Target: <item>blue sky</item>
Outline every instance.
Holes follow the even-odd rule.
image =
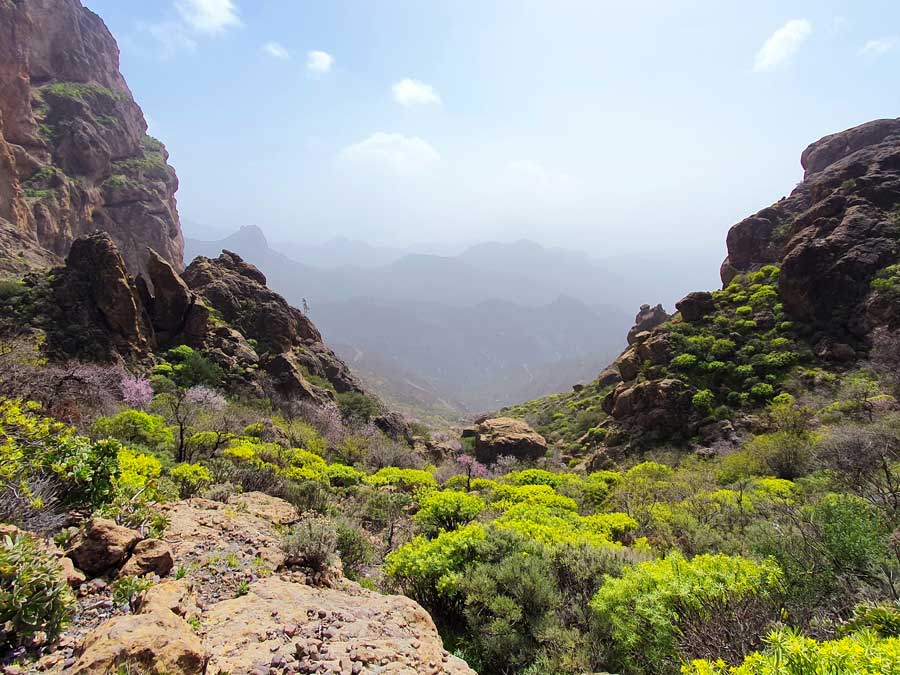
[[[323,240],[339,234],[384,243],[440,242],[449,246],[479,240],[528,238],[600,254],[672,252],[702,264],[714,264],[723,256],[725,232],[731,224],[788,193],[801,176],[799,156],[809,141],[877,117],[896,117],[900,111],[900,3],[893,1],[789,1],[385,0],[84,0],[108,25],[121,45],[123,71],[151,123],[151,132],[167,144],[180,178],[179,204],[183,220],[226,232],[245,224],[258,224],[274,239]]]

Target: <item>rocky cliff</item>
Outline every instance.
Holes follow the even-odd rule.
[[[116,43],[101,19],[76,0],[18,0],[0,3],[0,254],[0,271],[20,271],[34,265],[45,265],[66,255],[75,238],[99,229],[109,233],[117,244],[129,270],[136,272],[143,268],[146,246],[151,246],[176,269],[182,268],[183,244],[175,199],[178,182],[164,145],[147,135],[147,124],[119,70],[119,53]]]
[[[628,349],[594,382],[567,395],[531,402],[505,412],[534,420],[540,432],[575,457],[600,446],[602,455],[673,442],[711,451],[739,443],[765,405],[808,367],[841,373],[866,360],[875,335],[900,351],[900,177],[900,119],[875,121],[826,137],[810,145],[801,155],[804,177],[790,195],[733,226],[727,236],[728,255],[721,268],[722,290],[692,292],[676,304],[677,313],[671,318],[659,307],[642,306],[628,335]]]

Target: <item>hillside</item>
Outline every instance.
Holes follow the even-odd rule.
[[[663,304],[642,304],[629,331],[602,308],[610,297],[630,304],[663,269],[635,268],[612,285],[615,267],[527,242],[479,245],[458,256],[405,255],[379,266],[323,268],[293,262],[249,227],[228,240],[262,258],[217,249],[182,265],[173,173],[159,145],[148,159],[120,146],[135,173],[118,174],[113,129],[143,131],[142,117],[118,71],[116,44],[100,19],[75,0],[0,0],[0,61],[2,115],[0,266],[0,671],[5,675],[586,675],[900,675],[900,119],[878,120],[822,138],[801,154],[805,176],[790,195],[730,228],[720,290],[688,292],[669,314]],[[393,380],[384,389],[431,409],[459,406],[444,387],[477,401],[570,378],[569,370],[600,370],[590,360],[607,340],[626,349],[591,382],[569,381],[565,391],[480,416],[457,434],[408,421],[369,390],[351,366],[373,364]],[[312,321],[325,306],[347,304],[330,319],[357,342],[378,348],[372,360],[359,345],[336,346]],[[7,133],[8,111],[31,124],[52,119],[53,131],[42,143]],[[38,146],[54,195],[29,193],[29,157]],[[103,196],[110,180],[133,196],[126,209]],[[279,295],[281,283],[298,292],[335,285],[328,297]],[[75,102],[40,105],[58,84]],[[257,20],[250,11],[229,17],[233,27]],[[482,297],[486,288],[516,294],[513,298]],[[258,58],[290,58],[271,45]],[[668,281],[669,294],[688,277]]]
[[[186,241],[187,255],[217,255],[222,249],[236,251],[265,272],[271,286],[295,304],[309,303],[310,313],[327,338],[373,388],[416,415],[456,420],[534,396],[568,389],[572,380],[591,380],[619,349],[621,334],[627,324],[626,293],[611,297],[604,289],[614,287],[613,272],[577,253],[547,249],[530,242],[478,245],[455,257],[407,255],[385,266],[331,268],[298,263],[270,247],[260,229],[247,226],[228,238],[213,242]]]
[[[722,290],[690,293],[676,304],[676,315],[647,321],[640,314],[629,336],[629,346],[608,371],[581,391],[523,404],[504,412],[527,418],[571,454],[580,455],[595,449],[596,460],[662,444],[694,445],[707,448],[740,443],[755,427],[759,413],[783,392],[804,400],[821,401],[820,381],[853,380],[875,344],[879,354],[896,351],[898,321],[897,264],[900,253],[900,197],[896,159],[900,154],[900,120],[878,120],[814,142],[801,154],[805,177],[789,196],[732,227],[727,238],[728,256],[721,266]]]

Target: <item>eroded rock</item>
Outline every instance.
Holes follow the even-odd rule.
[[[492,463],[500,456],[507,455],[522,459],[534,460],[544,456],[547,450],[547,441],[524,421],[517,419],[500,417],[487,419],[476,426],[475,431],[475,454],[479,461],[488,464]]]

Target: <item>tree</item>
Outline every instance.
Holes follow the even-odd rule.
[[[176,427],[175,452],[175,459],[179,462],[191,462],[193,452],[188,440],[191,435],[192,428],[203,413],[222,413],[227,407],[227,402],[221,394],[205,386],[195,386],[188,389],[177,388],[158,394],[154,401],[168,421]]]

